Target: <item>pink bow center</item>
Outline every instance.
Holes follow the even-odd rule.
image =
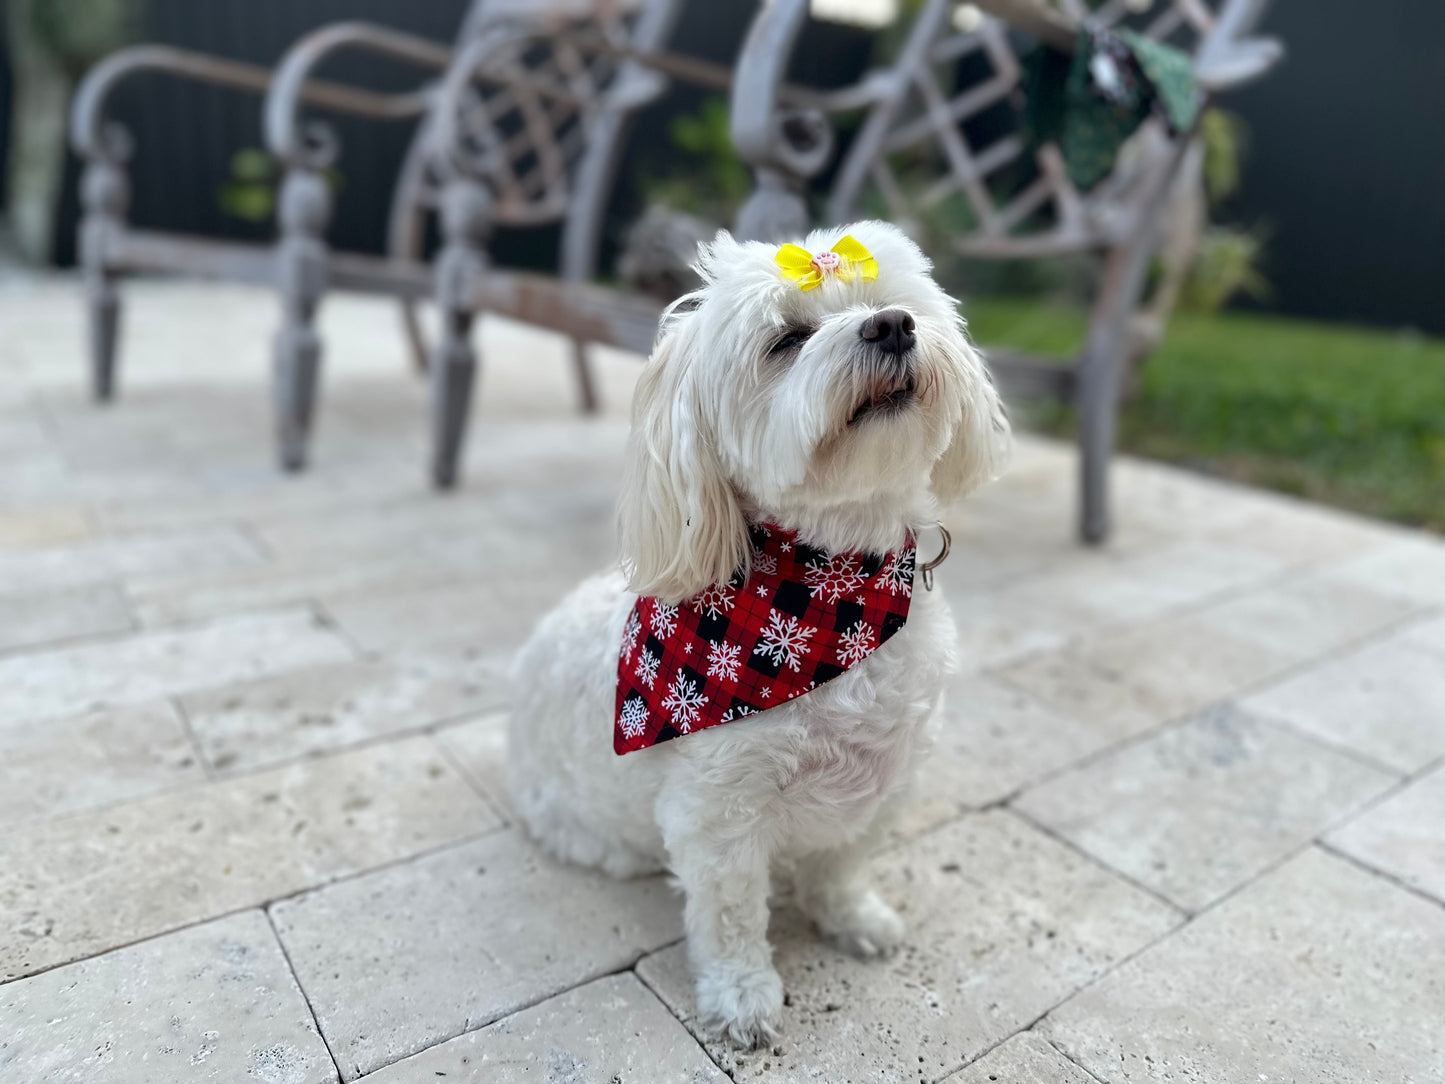
[[[811,264],[821,272],[831,272],[836,271],[843,259],[836,251],[825,251],[814,256]]]

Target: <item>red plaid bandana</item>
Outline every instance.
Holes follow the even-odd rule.
[[[915,564],[915,542],[910,533],[902,550],[882,555],[854,553],[829,554],[797,542],[796,533],[766,523],[749,527],[753,549],[751,575],[711,586],[693,598],[672,607],[650,597],[638,598],[625,627],[618,668],[614,749],[620,755],[759,712],[801,696],[859,663],[906,624],[911,599]]]

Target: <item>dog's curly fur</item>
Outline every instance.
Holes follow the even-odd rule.
[[[860,956],[888,953],[905,935],[902,919],[868,884],[869,846],[909,785],[955,649],[955,625],[939,592],[915,588],[908,624],[863,662],[807,695],[757,715],[619,758],[611,751],[617,663],[624,622],[639,593],[677,602],[728,576],[750,561],[746,523],[762,519],[798,530],[803,541],[831,551],[888,551],[938,519],[938,508],[998,474],[1007,455],[1010,430],[995,392],[952,301],[931,278],[929,261],[901,231],[883,222],[812,233],[802,244],[816,253],[850,232],[874,253],[881,271],[875,282],[830,278],[810,292],[779,276],[773,245],[737,242],[724,232],[700,251],[703,286],[670,309],[637,390],[619,517],[624,571],[587,580],[543,620],[515,664],[509,774],[516,805],[533,836],[553,855],[622,877],[670,869],[686,893],[685,923],[701,1019],[746,1047],[773,1039],[784,998],[767,939],[771,869],[783,862],[792,869],[798,902],[825,936]],[[902,309],[915,321],[916,344],[903,355],[886,355],[861,335],[864,322],[877,313]],[[861,410],[897,384],[905,368],[911,390],[882,409]]]

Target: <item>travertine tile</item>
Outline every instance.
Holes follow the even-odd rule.
[[[922,760],[914,808],[904,815],[902,834],[912,834],[957,816],[960,812],[999,801],[1030,782],[1059,769],[1118,739],[1116,735],[1086,719],[1063,715],[1039,705],[1031,696],[994,679],[964,672],[950,680],[934,728],[935,746]]]
[[[158,572],[197,572],[259,563],[264,559],[254,543],[233,527],[216,526],[183,531],[111,536],[59,546],[11,550],[0,554],[0,592],[36,592]]]
[[[307,610],[289,610],[228,618],[197,626],[154,631],[119,639],[0,658],[0,725],[108,706],[134,704],[310,665],[348,660],[355,655],[345,641]]]
[[[1421,611],[1421,605],[1354,584],[1328,571],[1298,575],[1260,590],[1245,593],[1199,612],[1200,624],[1287,657],[1291,662],[1304,661],[1359,640]]]
[[[1182,712],[1179,697],[1162,696],[1132,687],[1133,670],[1094,662],[1083,657],[1082,650],[1065,649],[1039,655],[1000,668],[991,675],[1000,681],[1025,693],[1048,710],[1064,718],[1075,720],[1093,729],[1124,737],[1146,732]],[[1192,703],[1199,695],[1193,693],[1186,703]]]
[[[1400,621],[1416,609],[1407,602],[1310,573],[1150,622],[1087,636],[1059,652],[1041,655],[998,669],[1004,679],[1038,696],[1056,710],[1100,711],[1116,718],[1133,718],[1140,723],[1177,718],[1213,702],[1226,699],[1300,663],[1367,636]]]
[[[12,828],[4,837],[6,860],[0,867],[0,897],[6,904],[0,938],[0,980],[27,974],[236,909],[245,908],[486,831],[498,821],[427,739],[410,739],[225,782],[174,791],[100,811]]]
[[[783,1012],[784,1056],[765,1051],[741,1055],[713,1038],[705,1040],[711,1055],[737,1079],[769,1081],[867,1079],[894,1080],[935,1079],[967,1063],[1171,928],[1178,920],[1176,913],[1005,812],[989,812],[955,822],[877,860],[882,894],[901,910],[911,929],[902,949],[889,961],[857,961],[822,943],[793,909],[776,910],[771,937],[788,998]],[[683,945],[644,959],[637,972],[690,1028],[696,1028],[693,988]]]
[[[1039,1034],[1031,1031],[1015,1035],[963,1070],[946,1078],[945,1084],[1097,1084],[1097,1079],[1066,1059]]]
[[[385,1067],[365,1078],[378,1084],[403,1084],[446,1077],[448,1084],[530,1084],[535,1081],[593,1083],[624,1081],[694,1084],[728,1081],[667,1009],[631,973],[603,978]]]
[[[205,774],[195,756],[182,721],[169,703],[158,703],[123,709],[13,723],[0,730],[4,783],[0,790],[0,828],[32,817],[53,817],[110,804],[205,779]]]
[[[681,937],[681,903],[661,877],[622,882],[549,861],[517,834],[510,831],[276,904],[270,913],[344,1078],[352,1079],[587,980],[627,966],[644,953]]]
[[[585,577],[603,568],[596,555],[585,550],[539,567],[524,575],[498,575],[485,581],[429,587],[416,590],[325,600],[327,608],[347,634],[366,651],[384,654],[463,645],[481,653],[510,654],[526,639],[535,623]]]
[[[1445,1078],[1445,1033],[1440,1026],[1439,1006],[1445,1003],[1445,910],[1338,859],[1311,848],[1053,1010],[1037,1028],[1072,1058],[1103,1080],[1114,1082],[1259,1081],[1329,1084],[1436,1084]]]
[[[0,512],[0,547],[45,546],[71,542],[92,536],[93,528],[90,515],[84,507],[70,505],[61,505],[52,507],[38,507],[19,512]]]
[[[0,1079],[21,1084],[44,1081],[48,1084],[152,1084],[163,1081],[260,1081],[269,1084],[319,1084],[336,1081],[335,1069],[263,912],[247,911],[79,962],[0,987]]]
[[[1417,780],[1379,805],[1331,833],[1327,841],[1337,849],[1372,867],[1383,871],[1445,903],[1445,767],[1440,767]]]
[[[490,800],[510,819],[513,815],[506,778],[506,764],[509,715],[505,712],[491,712],[478,718],[436,731],[436,739],[449,750],[463,770],[482,788]]]
[[[418,729],[499,705],[503,693],[502,675],[496,662],[468,658],[460,651],[388,659],[340,663],[295,670],[255,681],[208,690],[182,697],[182,705],[207,761],[220,771],[246,770],[340,748],[376,737]]]
[[[1026,815],[1187,910],[1198,910],[1259,873],[1389,787],[1397,778],[1282,728],[1261,721],[1234,708],[1222,708],[1061,775],[1025,792],[1014,804]]]
[[[1414,602],[1445,605],[1445,547],[1438,538],[1424,532],[1402,533],[1399,538],[1336,565],[1332,570],[1337,577],[1381,593],[1392,595]]]
[[[322,598],[332,599],[368,592],[389,592],[454,583],[459,575],[455,564],[439,565],[406,556],[341,562],[317,558],[304,561],[278,560],[261,565],[221,570],[204,575],[158,576],[130,582],[126,588],[140,624],[150,627],[205,620],[236,613],[285,607]]]
[[[1299,673],[1246,698],[1242,704],[1253,713],[1287,722],[1322,739],[1352,749],[1406,774],[1420,770],[1445,753],[1445,656],[1417,638],[1413,630],[1407,630]]]
[[[123,632],[132,627],[132,620],[124,593],[114,584],[102,583],[78,587],[27,593],[0,595],[0,652],[24,649],[81,637]]]

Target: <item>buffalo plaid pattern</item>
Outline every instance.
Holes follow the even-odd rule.
[[[906,624],[913,588],[916,547],[911,533],[902,549],[883,555],[852,553],[830,554],[798,542],[796,533],[767,523],[749,527],[753,549],[751,574],[745,579],[740,574],[672,607],[647,596],[638,599],[625,626],[618,667],[614,748],[619,755],[760,712],[801,696],[862,661]]]

